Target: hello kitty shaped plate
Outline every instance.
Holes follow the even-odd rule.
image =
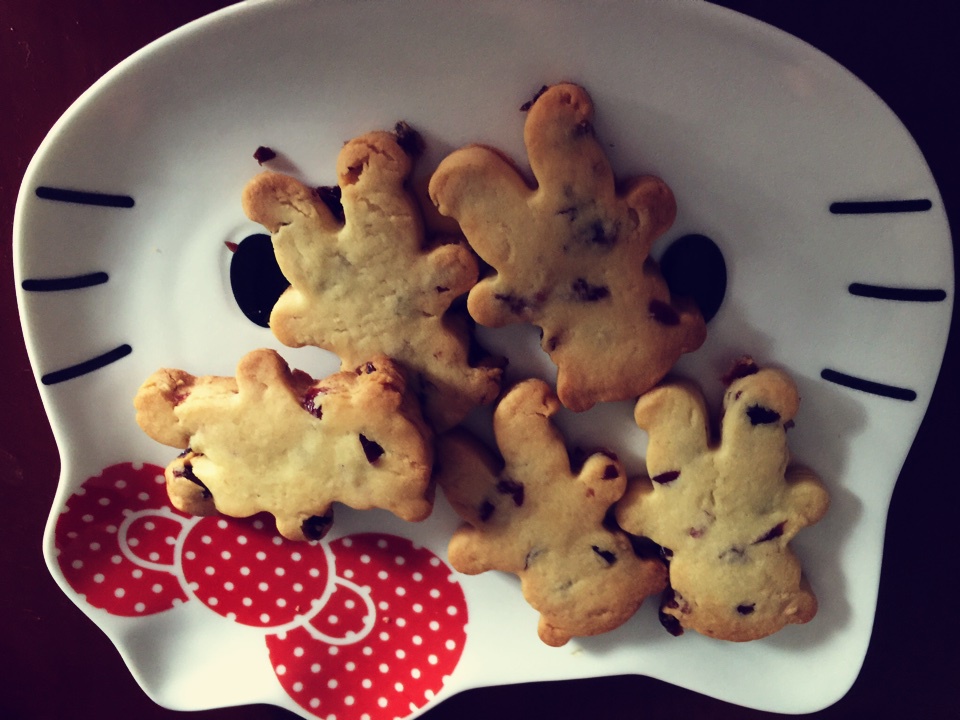
[[[894,483],[929,400],[945,347],[953,294],[950,236],[938,190],[915,144],[890,110],[846,70],[800,41],[738,14],[700,3],[373,2],[242,3],[176,31],[119,65],[76,102],[49,134],[25,176],[15,220],[16,278],[28,349],[63,459],[62,478],[43,545],[50,569],[62,588],[116,644],[143,689],[161,705],[187,710],[267,701],[307,717],[410,717],[461,690],[485,685],[627,673],[646,674],[748,707],[803,713],[830,705],[850,688],[865,655],[874,616],[886,513]],[[256,347],[274,347],[293,365],[320,377],[337,369],[335,357],[318,350],[284,348],[240,310],[231,287],[231,244],[264,231],[242,215],[240,190],[260,168],[250,156],[259,145],[279,151],[272,166],[319,186],[333,184],[335,156],[346,139],[405,120],[422,133],[429,147],[418,168],[425,174],[450,150],[472,141],[488,142],[524,163],[520,106],[541,84],[572,79],[588,87],[597,108],[596,129],[619,176],[654,173],[671,185],[680,208],[676,222],[653,250],[658,258],[682,236],[703,235],[722,253],[727,285],[702,349],[683,358],[676,371],[699,381],[716,410],[721,376],[741,352],[790,371],[804,400],[789,442],[796,456],[819,473],[833,497],[828,516],[793,542],[821,604],[816,619],[753,643],[735,644],[663,631],[652,599],[618,631],[551,649],[537,639],[536,614],[523,602],[515,578],[494,572],[468,578],[450,571],[444,549],[459,521],[441,497],[427,522],[407,524],[384,512],[339,509],[332,534],[317,544],[295,544],[274,536],[267,521],[187,517],[170,509],[158,477],[172,453],[143,436],[134,421],[131,399],[144,378],[161,366],[232,376],[238,358]],[[630,403],[613,403],[557,420],[572,445],[615,448],[631,474],[644,472],[645,435],[633,424]],[[555,376],[532,327],[480,331],[482,344],[509,357],[508,379]],[[476,412],[468,424],[488,434],[489,413]],[[896,327],[898,343],[882,342]]]

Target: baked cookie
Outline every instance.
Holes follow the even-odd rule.
[[[273,350],[257,350],[246,355],[239,363],[236,378],[191,375],[181,370],[159,369],[141,386],[134,400],[138,424],[155,441],[186,450],[166,468],[167,489],[175,508],[198,516],[218,512],[235,517],[247,517],[265,510],[275,516],[279,533],[290,539],[320,539],[331,525],[335,500],[357,509],[384,508],[407,520],[423,520],[432,510],[432,436],[420,416],[416,401],[406,390],[403,375],[390,359],[380,355],[352,370],[315,381],[303,371],[292,370]]]
[[[476,145],[457,150],[442,161],[430,181],[429,192],[440,212],[456,219],[474,251],[495,270],[470,290],[467,309],[477,322],[492,328],[523,321],[542,328],[542,347],[558,367],[557,386],[560,401],[571,410],[584,411],[597,402],[634,398],[649,389],[665,375],[681,354],[697,349],[705,339],[705,323],[693,303],[672,299],[666,283],[649,254],[652,242],[672,225],[676,211],[674,196],[663,180],[650,176],[637,177],[618,188],[604,150],[593,133],[593,105],[585,89],[568,83],[545,88],[529,105],[523,135],[536,185],[532,188],[513,164],[493,148]]]
[[[491,402],[498,394],[502,368],[471,363],[467,319],[448,312],[452,302],[474,285],[478,276],[477,260],[466,246],[455,242],[427,248],[419,205],[406,187],[413,161],[407,149],[415,150],[414,135],[401,123],[402,133],[371,132],[346,143],[337,160],[338,188],[313,189],[286,175],[266,171],[249,182],[243,193],[243,208],[250,219],[264,225],[271,233],[278,265],[291,284],[273,308],[269,322],[274,335],[288,347],[317,346],[338,354],[345,368],[355,367],[378,352],[401,362],[415,391],[422,396],[425,417],[439,431],[456,425],[474,407]]]
[[[712,637],[735,641],[747,641],[770,635],[788,624],[811,621],[817,610],[816,598],[802,574],[800,562],[787,544],[803,528],[816,522],[827,512],[828,493],[812,471],[792,464],[785,434],[799,407],[799,395],[788,375],[776,369],[760,369],[748,358],[736,365],[723,401],[722,433],[718,442],[712,444],[705,401],[696,386],[686,381],[667,382],[640,398],[635,409],[636,423],[650,435],[646,462],[649,476],[633,480],[616,508],[616,518],[625,531],[654,540],[669,559],[670,593],[665,594],[660,617],[675,635],[687,627]]]
[[[471,575],[495,569],[518,575],[526,601],[540,613],[539,636],[547,645],[561,646],[574,636],[596,635],[619,627],[635,613],[645,597],[663,590],[667,573],[660,560],[637,557],[627,536],[606,521],[608,511],[625,490],[626,479],[620,462],[609,453],[597,452],[586,458],[581,468],[573,469],[562,437],[550,420],[561,405],[544,381],[527,379],[506,393],[494,412],[494,433],[503,458],[502,462],[465,431],[454,431],[438,439],[437,481],[456,512],[468,523],[456,531],[449,544],[449,561],[456,570]]]

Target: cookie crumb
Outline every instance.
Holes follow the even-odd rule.
[[[528,112],[533,105],[550,87],[544,84],[534,95],[531,99],[521,105],[520,110],[522,112]]]
[[[396,135],[398,144],[410,158],[416,158],[423,154],[426,146],[421,134],[404,121],[400,121],[395,126],[394,131]]]
[[[257,160],[258,164],[262,165],[267,162],[276,158],[276,152],[269,147],[265,146],[258,146],[253,155],[254,159]]]

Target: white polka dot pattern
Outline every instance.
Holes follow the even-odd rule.
[[[87,479],[82,486],[68,501],[56,524],[55,540],[60,568],[69,585],[92,606],[120,616],[140,616],[167,610],[186,598],[176,576],[155,566],[173,566],[175,541],[184,528],[177,518],[186,516],[170,508],[161,467],[145,465],[137,470],[130,462],[106,468],[100,475]],[[121,549],[121,527],[123,527],[128,551],[145,563],[139,568]],[[134,516],[141,511],[163,509],[171,515]]]
[[[190,518],[170,508],[161,467],[126,464],[113,466],[85,482],[68,501],[56,524],[57,561],[70,586],[93,606],[119,616],[144,616],[197,600],[232,622],[262,628],[273,669],[282,686],[299,705],[319,718],[362,718],[381,720],[406,717],[436,697],[460,660],[466,640],[467,608],[462,590],[449,567],[430,551],[415,546],[407,539],[378,533],[356,534],[328,543],[295,542],[279,537],[272,519]],[[338,576],[330,577],[332,556]]]
[[[314,638],[305,626],[266,638],[273,667],[284,666],[285,672],[277,678],[298,704],[321,717],[356,718],[363,712],[372,720],[388,720],[409,715],[411,711],[422,707],[439,692],[459,660],[466,640],[465,629],[468,614],[460,584],[450,581],[451,570],[431,552],[399,537],[371,533],[355,535],[331,543],[339,575],[349,568],[353,571],[352,580],[359,587],[368,587],[377,614],[373,631],[355,643],[336,646],[337,652],[333,657],[327,651],[327,644]],[[352,610],[338,603],[329,603],[309,624],[326,633],[331,612],[342,621],[368,611],[366,603],[356,603]],[[316,668],[317,659],[323,657],[322,670]]]
[[[276,534],[271,519],[265,515],[244,519],[224,518],[217,516],[203,518],[191,531],[185,540],[182,567],[185,578],[191,585],[196,584],[195,595],[210,608],[224,616],[231,614],[237,623],[260,627],[276,627],[287,624],[311,610],[311,602],[321,597],[328,582],[328,559],[321,545],[288,540]]]

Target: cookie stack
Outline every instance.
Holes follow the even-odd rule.
[[[540,615],[539,636],[549,646],[613,630],[632,617],[646,597],[661,593],[661,621],[675,634],[686,628],[736,642],[758,638],[813,618],[817,603],[787,542],[802,528],[821,519],[828,495],[812,471],[792,465],[785,435],[799,406],[796,388],[786,374],[741,359],[729,379],[720,441],[713,442],[703,397],[689,381],[663,380],[681,355],[699,349],[706,337],[705,322],[693,302],[672,296],[650,253],[651,244],[672,225],[677,207],[668,185],[649,175],[618,183],[594,130],[592,99],[579,85],[546,86],[527,104],[524,137],[533,184],[499,150],[477,144],[458,149],[441,162],[429,182],[428,195],[455,235],[428,238],[423,210],[408,186],[420,138],[402,123],[395,132],[371,132],[349,141],[338,156],[338,192],[312,188],[286,175],[265,171],[243,191],[244,211],[270,231],[277,262],[291,284],[271,311],[270,328],[284,345],[324,347],[341,357],[341,373],[318,380],[292,369],[272,350],[256,350],[241,360],[235,378],[199,377],[163,368],[146,381],[135,398],[138,423],[153,439],[184,451],[165,471],[170,499],[181,511],[242,517],[266,510],[275,516],[280,533],[291,539],[319,540],[330,528],[335,501],[360,509],[380,507],[412,522],[429,516],[436,484],[465,522],[450,540],[449,561],[461,573],[503,571],[519,575],[523,596]],[[562,406],[579,413],[601,402],[637,399],[635,422],[649,434],[648,476],[628,480],[615,453],[607,450],[573,458],[551,418]],[[503,363],[473,351],[471,323],[493,328],[524,322],[542,329],[542,347],[557,367],[556,389],[534,378],[502,389]],[[472,409],[493,403],[494,453],[459,426]],[[465,295],[467,315],[451,308]]]

